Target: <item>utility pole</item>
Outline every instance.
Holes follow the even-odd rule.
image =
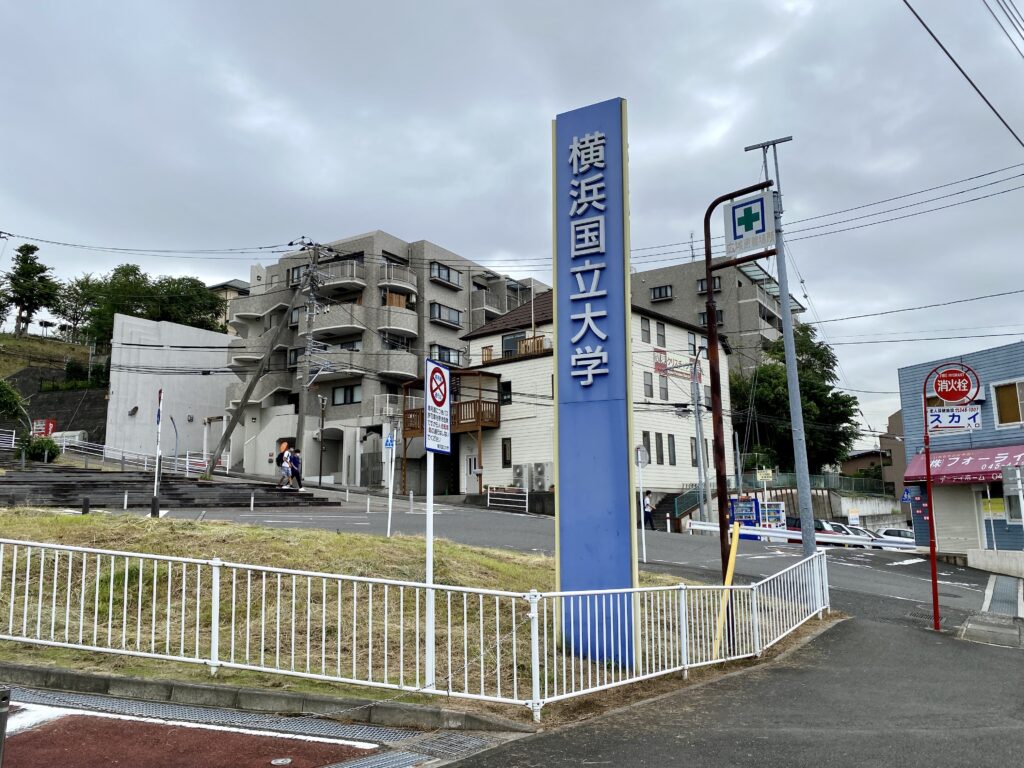
[[[790,136],[746,147],[745,151],[762,150],[764,168],[767,172],[767,156],[769,147],[772,152],[775,176],[775,189],[774,193],[776,250],[788,391],[799,511],[804,557],[815,554],[816,549],[805,432],[795,347],[790,295],[788,285],[786,258],[783,240],[782,217],[783,207],[776,145],[793,140]]]
[[[299,297],[303,295],[305,289],[312,275],[312,271],[307,271],[301,284],[294,293],[284,316],[270,339],[263,357],[252,375],[228,424],[211,456],[203,478],[207,479],[211,478],[218,459],[225,449],[259,380],[266,371],[271,357],[286,326],[292,310],[296,307]],[[288,245],[294,245],[295,241]]]
[[[704,408],[702,400],[699,356],[702,348],[698,347],[697,352],[693,360],[691,374],[691,397],[695,420],[696,457],[698,465],[698,484],[700,512],[702,521],[710,521],[712,512],[712,500],[711,487],[708,476],[708,463],[705,456],[703,430],[703,412]]]
[[[317,272],[320,253],[320,246],[314,243],[312,247],[312,261],[305,276],[304,284],[308,289],[308,294],[306,298],[306,347],[301,366],[297,422],[295,441],[295,447],[302,450],[305,436],[305,419],[308,408],[309,389],[312,383],[310,375],[311,371],[311,364],[314,353],[322,350],[314,339],[314,325],[318,307],[316,293],[319,286],[319,281]]]
[[[325,412],[327,404],[327,398],[322,395],[318,395],[318,399],[320,410],[319,456],[318,473],[318,488],[322,486],[323,457],[325,444],[324,436],[325,420]]]

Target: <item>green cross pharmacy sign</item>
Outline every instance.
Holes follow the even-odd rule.
[[[774,208],[771,190],[766,190],[756,195],[731,202],[725,207],[725,229],[726,255],[730,257],[747,251],[772,248],[775,244]]]

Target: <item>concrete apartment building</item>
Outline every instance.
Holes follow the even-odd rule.
[[[734,351],[731,363],[733,369],[749,375],[762,359],[762,346],[781,337],[782,323],[778,281],[756,262],[715,272],[711,288],[715,294],[718,327],[728,337]],[[705,265],[703,259],[636,273],[631,276],[633,305],[671,316],[679,321],[707,328],[706,310],[707,292]],[[791,306],[794,319],[807,308],[791,296]]]
[[[322,446],[322,475],[340,484],[375,485],[382,483],[382,441],[402,415],[399,397],[403,383],[420,378],[427,355],[457,368],[469,364],[468,347],[461,336],[529,300],[535,288],[534,280],[515,280],[425,240],[407,242],[380,230],[326,244],[320,248],[315,311],[310,323],[303,298],[289,314],[288,307],[312,260],[309,251],[286,254],[276,265],[251,267],[250,294],[231,301],[229,324],[239,333],[229,353],[229,365],[241,373],[251,369],[262,357],[277,326],[287,325],[272,353],[269,371],[259,382],[232,437],[232,457],[248,473],[273,474],[273,450],[283,440],[294,441],[297,432],[299,395],[308,338],[313,337],[316,349],[309,363],[315,376],[304,418],[305,438],[301,447],[308,478],[319,475]],[[408,445],[413,477],[409,487],[421,491],[423,447],[421,439]],[[229,410],[238,407],[245,381],[229,390]],[[324,400],[322,433],[320,399]]]
[[[539,294],[532,307],[525,305],[465,335],[473,365],[453,374],[453,392],[457,392],[454,403],[452,456],[439,463],[437,483],[462,493],[480,492],[484,485],[529,487],[533,490],[547,490],[553,482],[554,376],[552,302],[553,292]],[[692,362],[707,342],[701,328],[652,311],[633,306],[631,328],[634,444],[647,446],[651,464],[643,471],[644,485],[657,497],[678,492],[697,483],[695,421],[691,395]],[[423,427],[415,396],[405,418],[406,436]],[[707,355],[698,355],[703,401],[710,404]],[[708,408],[702,414],[706,465],[711,444],[712,422]],[[721,344],[722,379],[727,381],[732,356],[726,343]],[[725,413],[730,411],[728,388],[723,391]],[[734,472],[732,451],[727,452],[728,473]],[[419,382],[408,386],[414,396],[423,385]]]
[[[226,325],[227,331],[230,335],[237,335],[236,330],[228,324],[230,319],[229,308],[230,302],[237,298],[249,295],[249,284],[245,281],[237,279],[232,279],[227,281],[207,286],[207,288],[225,302],[224,311],[220,319],[222,324]]]

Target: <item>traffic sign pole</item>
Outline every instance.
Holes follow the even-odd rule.
[[[424,445],[427,452],[426,511],[426,588],[425,667],[425,689],[433,689],[435,685],[435,591],[431,588],[433,584],[433,526],[434,504],[434,476],[435,452],[450,454],[450,374],[446,367],[428,359],[425,363],[424,390],[424,418],[423,423]]]
[[[427,475],[426,484],[426,569],[425,582],[428,586],[433,584],[433,526],[434,504],[434,451],[428,451],[426,471]],[[425,664],[425,681],[424,688],[429,691],[435,687],[435,597],[434,590],[428,587],[426,591]]]
[[[643,464],[638,461],[638,479],[641,507],[641,529],[642,559],[643,563],[647,564],[646,535],[646,526],[645,522],[646,514],[646,503],[644,495],[644,489],[642,476],[643,470]]]
[[[392,431],[386,440],[384,449],[389,451],[389,462],[388,501],[387,536],[389,539],[391,535],[393,502],[394,478],[395,456],[395,446],[394,431]]]

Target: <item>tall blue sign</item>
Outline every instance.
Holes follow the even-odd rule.
[[[636,532],[631,453],[630,324],[626,100],[617,98],[558,115],[554,124],[554,246],[556,398],[556,552],[559,587],[561,591],[628,588],[637,584]],[[622,635],[618,642],[592,647],[587,639],[601,627],[590,626],[589,611],[562,625],[577,652],[632,663],[631,605],[620,605]]]

